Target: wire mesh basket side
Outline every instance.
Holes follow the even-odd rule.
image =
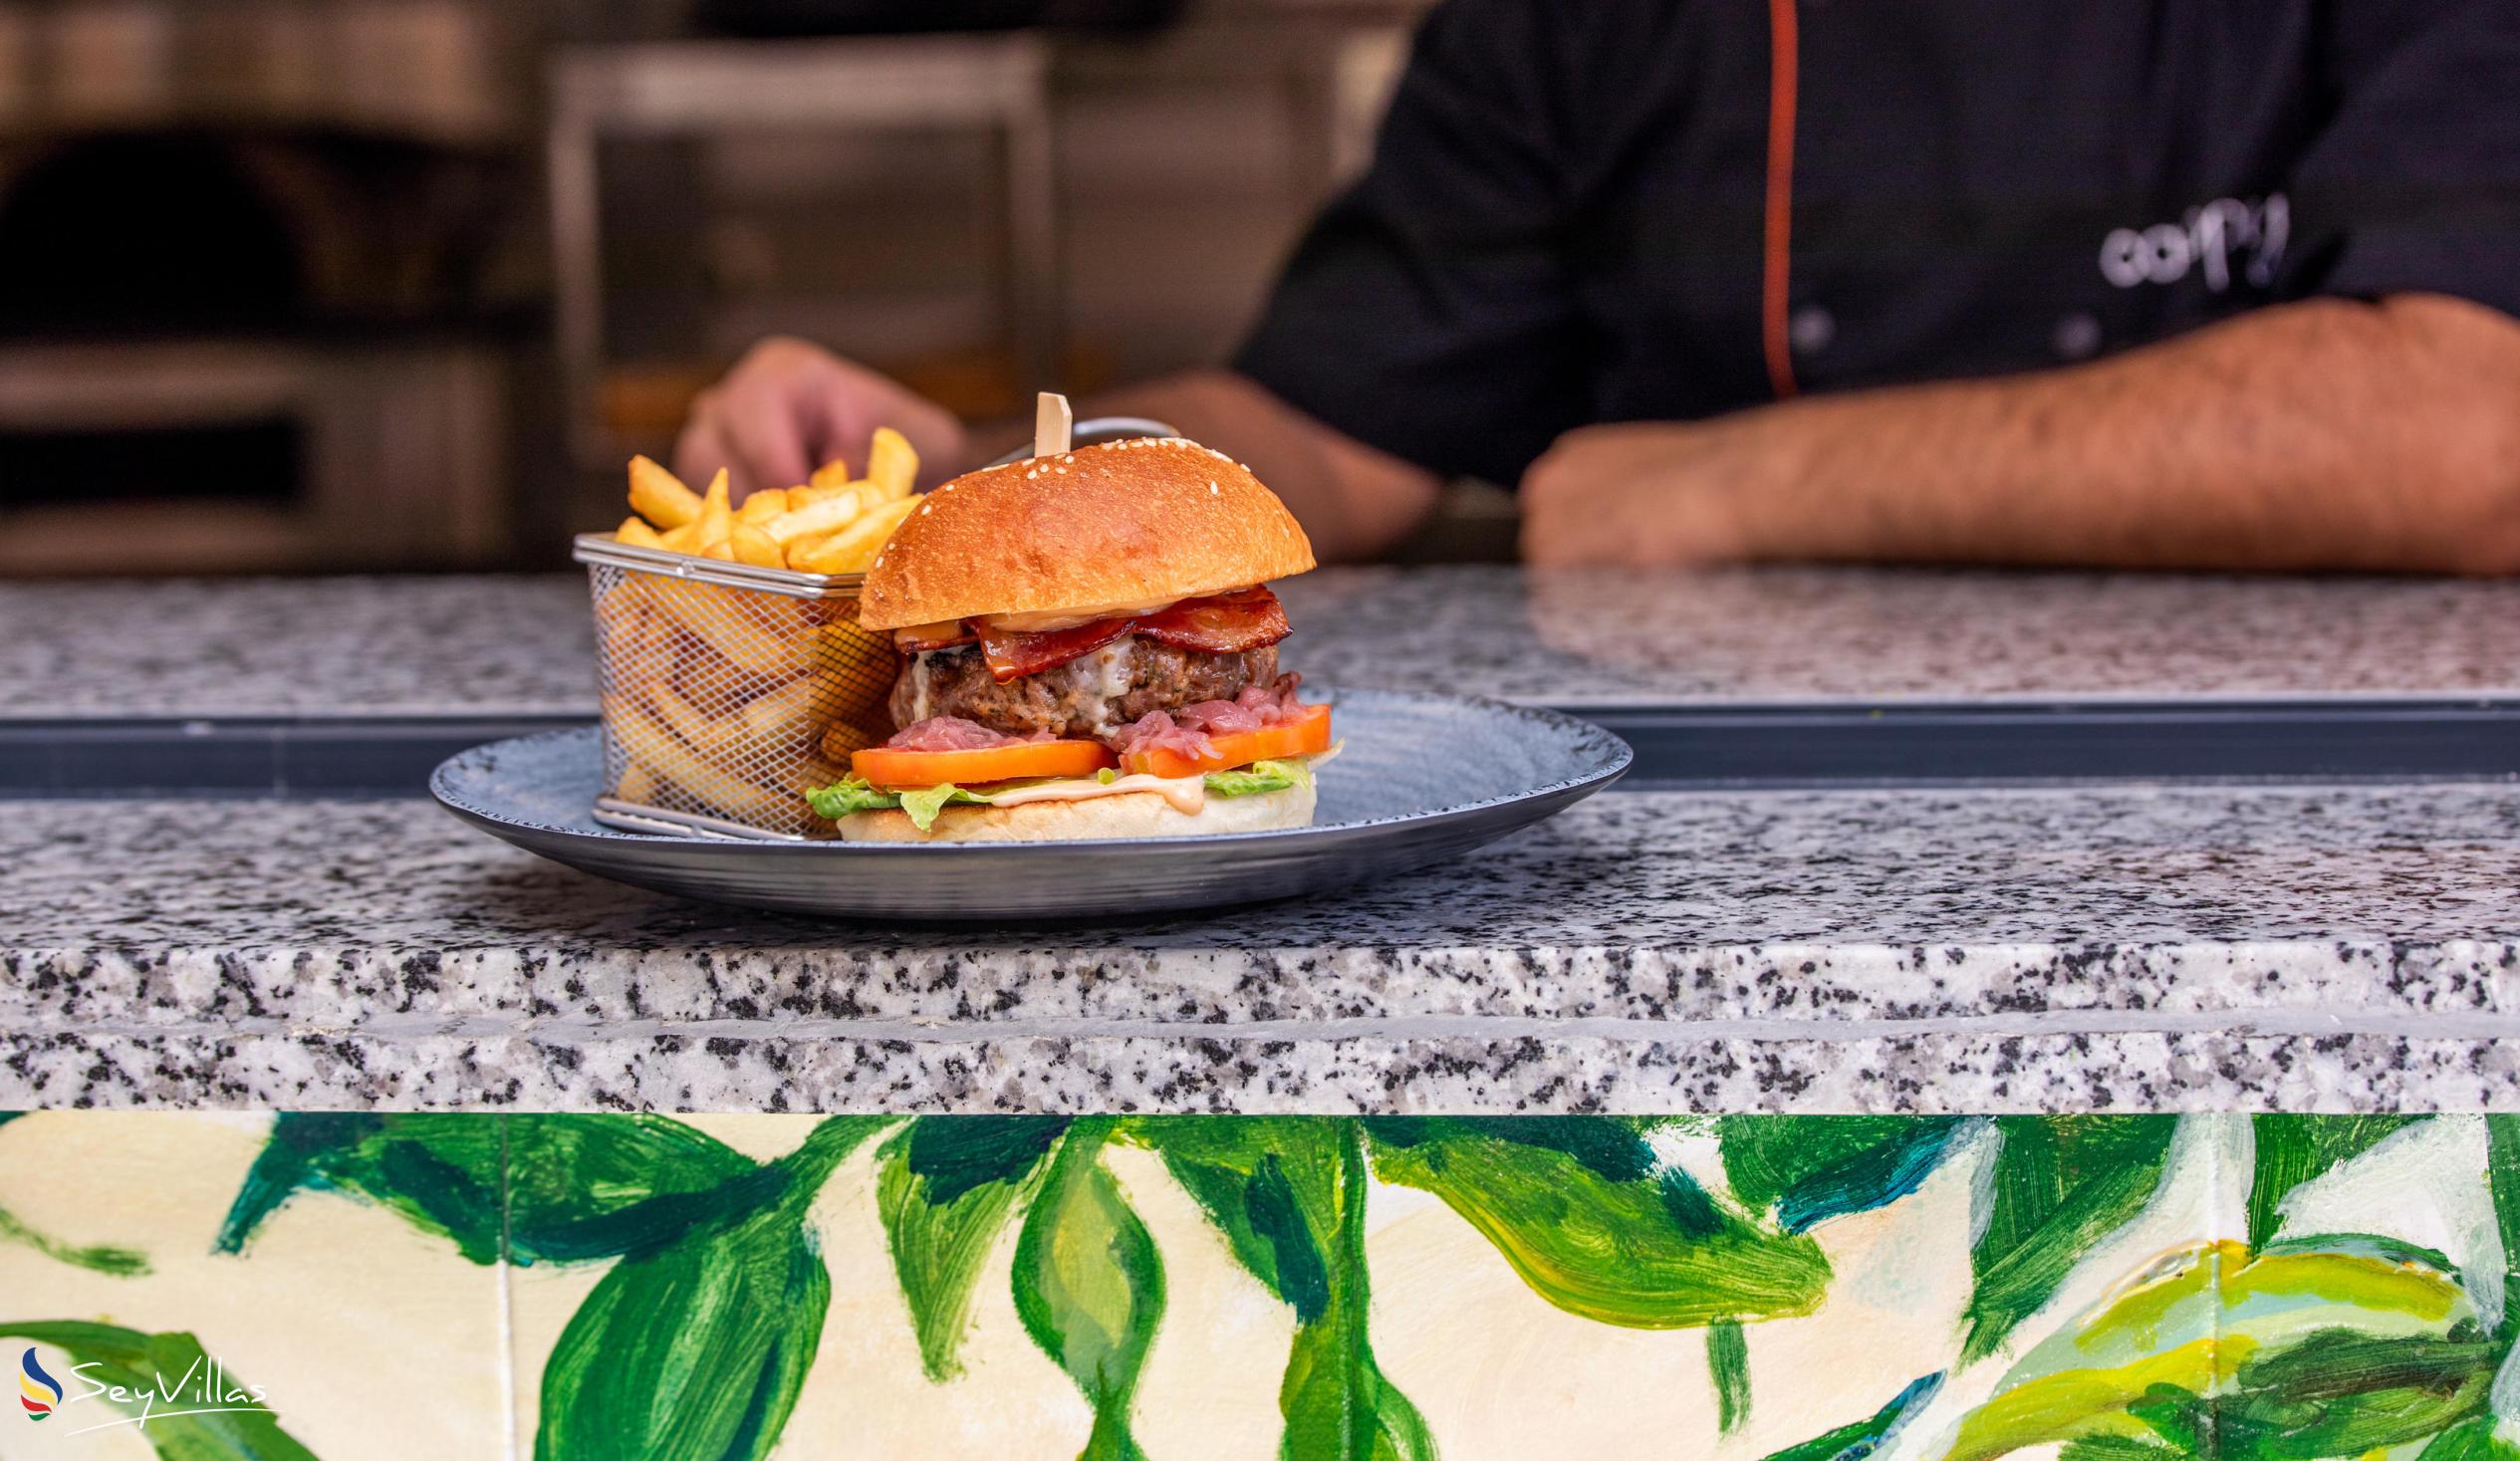
[[[886,702],[898,664],[888,637],[859,627],[855,597],[802,598],[596,563],[589,566],[598,635],[606,785],[621,800],[669,811],[701,814],[779,833],[828,836],[832,825],[812,815],[803,793],[845,776],[850,752],[880,742],[889,729]]]

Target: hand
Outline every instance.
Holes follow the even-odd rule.
[[[874,429],[888,425],[901,432],[919,453],[923,488],[965,469],[969,447],[962,426],[950,413],[882,375],[800,340],[773,338],[756,345],[719,383],[696,399],[675,451],[676,471],[686,482],[703,483],[721,467],[728,468],[735,500],[754,490],[801,484],[817,466],[839,456],[862,474]]]
[[[1526,473],[1521,488],[1523,558],[1536,566],[1678,566],[1737,560],[1751,555],[1739,504],[1755,499],[1766,477],[1762,452],[1750,448],[1736,423],[1719,420],[1699,423],[1638,422],[1584,427],[1562,436]]]

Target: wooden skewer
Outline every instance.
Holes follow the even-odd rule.
[[[1038,396],[1034,453],[1037,458],[1068,453],[1072,446],[1073,412],[1069,400],[1062,394],[1044,391]]]

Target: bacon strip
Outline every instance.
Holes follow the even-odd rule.
[[[1261,586],[1221,595],[1181,601],[1148,614],[1110,618],[1068,628],[1030,632],[1001,629],[971,619],[995,680],[1002,683],[1055,668],[1102,647],[1127,634],[1137,633],[1173,647],[1211,653],[1239,653],[1277,643],[1292,631],[1275,594]]]
[[[1290,635],[1292,629],[1275,595],[1265,587],[1254,587],[1223,595],[1182,601],[1137,620],[1135,632],[1176,648],[1215,653],[1239,653],[1277,643]]]
[[[1043,672],[1069,662],[1106,645],[1130,632],[1134,620],[1127,617],[1101,620],[1070,628],[1031,632],[1003,630],[981,621],[979,631],[981,648],[995,680],[1000,683]]]

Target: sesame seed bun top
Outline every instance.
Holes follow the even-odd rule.
[[[902,522],[865,577],[859,602],[862,624],[881,630],[994,614],[1053,613],[1155,605],[1257,585],[1316,567],[1309,540],[1281,501],[1240,464],[1197,443],[1177,438],[1133,438],[974,471],[939,486]]]

